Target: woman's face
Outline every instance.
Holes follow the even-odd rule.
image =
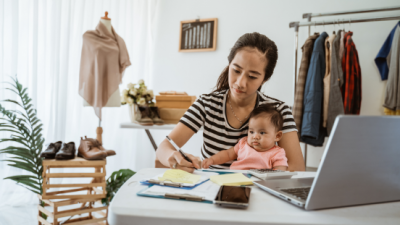
[[[232,97],[239,99],[245,99],[255,94],[257,90],[264,82],[265,73],[265,69],[268,63],[265,55],[255,48],[245,47],[238,51],[229,66],[229,85]]]

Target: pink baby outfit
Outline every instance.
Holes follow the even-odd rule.
[[[254,149],[247,144],[247,137],[244,137],[235,145],[234,150],[238,156],[236,161],[231,164],[230,169],[235,170],[263,169],[271,169],[277,166],[288,166],[286,157],[284,149],[276,145],[272,148],[268,150],[263,152],[259,152]]]

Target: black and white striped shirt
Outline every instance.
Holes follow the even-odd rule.
[[[193,104],[179,121],[197,133],[200,128],[204,125],[203,140],[203,144],[201,150],[201,159],[208,158],[220,151],[228,149],[232,147],[243,137],[247,136],[249,118],[240,128],[236,129],[229,125],[226,116],[225,107],[227,94],[227,90],[219,92],[214,92],[210,94],[201,95]],[[293,116],[290,108],[281,101],[267,96],[262,93],[258,92],[256,107],[265,104],[272,104],[277,105],[277,109],[282,115],[284,120],[282,132],[285,133],[293,131],[297,131]],[[229,169],[231,162],[230,162],[219,165],[215,165],[211,168],[220,169]]]

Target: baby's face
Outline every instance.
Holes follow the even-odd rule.
[[[281,139],[282,133],[281,131],[277,131],[275,127],[271,122],[270,117],[266,116],[258,116],[250,119],[249,123],[249,127],[247,143],[253,148],[257,151],[261,152],[266,151],[274,147],[275,143]]]

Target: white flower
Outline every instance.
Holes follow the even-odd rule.
[[[145,105],[146,101],[145,98],[142,97],[142,99],[141,97],[138,103],[140,105]]]
[[[154,94],[152,90],[148,90],[147,93],[148,94],[149,94],[152,99],[154,96]]]
[[[133,104],[134,101],[133,98],[129,97],[126,99],[126,102],[129,104]]]
[[[144,84],[144,80],[142,79],[141,78],[138,82],[139,85]]]
[[[122,104],[126,104],[126,101],[125,96],[121,96],[120,99]]]
[[[146,99],[147,101],[151,101],[152,99],[152,97],[151,96],[147,96]]]
[[[146,94],[147,92],[147,88],[144,84],[141,88],[143,94]]]
[[[128,90],[124,89],[122,92],[122,96],[127,96],[128,94]]]
[[[136,88],[134,88],[130,90],[129,93],[129,94],[134,96],[138,93],[137,92]]]
[[[127,86],[129,90],[130,89],[134,88],[135,84],[131,83],[130,82]]]

